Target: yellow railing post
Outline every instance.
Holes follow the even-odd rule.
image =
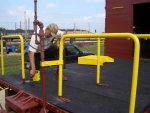
[[[58,96],[62,96],[62,92],[63,78],[63,66],[64,62],[61,64],[59,64],[59,76],[58,89]],[[63,39],[60,44],[59,53],[59,61],[63,61],[63,55],[64,43],[64,39]]]
[[[1,36],[1,66],[2,76],[4,76],[4,57],[3,44],[3,40]]]
[[[132,82],[131,89],[130,100],[129,113],[134,113],[135,109],[136,95],[137,87],[138,75],[139,61],[140,45],[139,41],[137,37],[137,36],[134,35],[130,33],[106,33],[102,34],[75,34],[65,35],[61,38],[60,43],[60,48],[59,53],[60,51],[59,55],[60,54],[59,60],[63,60],[63,54],[64,42],[65,38],[103,38],[101,37],[106,38],[129,38],[133,39],[135,47],[134,48],[134,57],[132,77]],[[62,96],[62,67],[60,64],[59,73],[60,71],[59,75],[58,96]],[[97,73],[99,69],[97,67]]]
[[[2,70],[2,75],[4,75],[4,59],[3,46],[3,39],[6,38],[19,38],[21,42],[21,60],[22,74],[22,79],[25,79],[25,75],[24,64],[24,40],[22,36],[20,35],[10,35],[6,36],[2,36],[1,41],[1,60],[2,64],[1,62]]]
[[[132,86],[131,90],[132,94],[131,92],[130,103],[130,109],[129,113],[134,113],[135,103],[134,101],[136,100],[136,95],[135,97],[136,93],[135,95],[136,90],[135,85],[137,84],[135,80],[133,79],[137,79],[136,76],[133,76],[132,81]],[[139,56],[137,55],[140,54],[138,49],[135,49],[139,47],[137,46],[139,45],[135,44],[134,53],[134,63],[135,61],[134,66],[136,68],[138,68],[139,62],[135,62],[139,59],[135,56]],[[144,40],[150,39],[150,34],[135,34],[138,38],[139,39],[146,39]],[[133,75],[137,75],[138,73],[138,71],[134,71],[133,74]],[[136,42],[138,42],[137,39]]]
[[[136,96],[137,90],[138,75],[139,66],[139,62],[140,48],[140,44],[138,38],[134,38],[137,36],[133,37],[134,43],[134,54],[133,65],[132,80],[131,90],[130,101],[129,113],[134,113],[135,111]]]
[[[97,73],[96,80],[96,84],[99,84],[100,82],[100,71],[101,73],[100,66],[100,38],[98,38],[97,41]]]

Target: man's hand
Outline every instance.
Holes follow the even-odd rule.
[[[30,77],[33,77],[35,75],[36,71],[35,69],[31,69],[30,72]]]

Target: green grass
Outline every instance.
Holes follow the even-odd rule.
[[[4,62],[5,68],[4,73],[5,71],[5,75],[17,73],[21,71],[21,60],[20,55],[12,55],[14,56],[9,55],[5,55],[4,58]],[[83,51],[91,52],[95,54],[97,54],[97,43],[92,43],[94,44],[77,44],[78,47]],[[101,44],[101,55],[104,55],[104,44]],[[1,72],[1,60],[0,62],[0,74]]]
[[[91,53],[97,54],[97,43],[93,43],[95,44],[85,44],[81,46],[83,47],[79,47],[82,51],[93,52]],[[102,56],[103,54],[104,56],[104,44],[101,44],[101,52],[100,50]]]
[[[20,56],[16,55],[18,56],[15,55],[11,56],[5,55],[4,58],[4,74],[6,75],[20,72],[21,68],[21,61],[20,58],[21,60]],[[1,69],[1,65],[0,67],[0,73],[2,70]],[[1,64],[1,60],[0,63]]]

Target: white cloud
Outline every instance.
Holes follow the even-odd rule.
[[[56,6],[57,5],[53,3],[49,3],[48,6],[48,8],[55,8]]]
[[[94,15],[88,16],[86,16],[74,19],[74,21],[76,21],[80,23],[84,23],[85,21],[85,23],[87,22],[91,22],[95,23],[93,22],[97,23],[96,22],[105,18],[105,13],[99,13]]]
[[[97,33],[99,33],[104,32],[105,24],[105,13],[98,13],[98,14],[86,16],[79,16],[79,15],[75,17],[73,17],[73,18],[66,21],[66,19],[61,19],[61,20],[59,19],[54,22],[56,23],[61,27],[59,28],[73,29],[75,25],[76,30],[77,29],[91,30],[89,31],[94,32],[95,32],[96,29]]]
[[[100,34],[100,32],[104,32],[105,24],[105,13],[99,13],[94,15],[81,17],[74,19],[74,23],[76,23],[78,29],[79,26],[82,26],[79,28],[89,30],[89,24],[90,26],[90,30],[91,32],[95,32],[95,28]]]
[[[96,18],[105,18],[105,12],[103,13],[99,13],[94,16]]]
[[[34,12],[28,9],[23,6],[19,6],[21,7],[18,7],[11,9],[8,10],[8,15],[13,16],[24,16],[24,15],[26,11],[26,16],[30,16],[29,17],[33,16],[34,13],[32,13]]]
[[[9,27],[9,29],[13,28],[12,29],[14,28],[14,23],[17,23],[17,29],[19,26],[21,20],[22,24],[22,28],[24,28],[25,20],[25,12],[26,14],[26,21],[29,21],[31,26],[30,29],[32,27],[32,23],[34,18],[34,12],[32,10],[28,9],[24,6],[21,6],[17,7],[13,7],[8,9],[7,12],[8,17],[9,15],[10,20],[7,20],[7,24],[9,21],[12,21],[13,25],[12,23]]]

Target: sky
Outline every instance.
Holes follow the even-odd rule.
[[[105,0],[37,0],[37,10],[38,20],[42,21],[44,24],[44,26],[46,26],[50,23],[57,23],[61,29],[79,29],[88,30],[91,32],[95,32],[99,33],[104,32],[105,24]],[[33,29],[34,11],[34,0],[2,0],[0,10],[1,14],[0,19],[0,27],[3,27],[7,29],[16,29],[21,27],[23,29]],[[29,24],[24,24],[26,23],[31,23]]]

